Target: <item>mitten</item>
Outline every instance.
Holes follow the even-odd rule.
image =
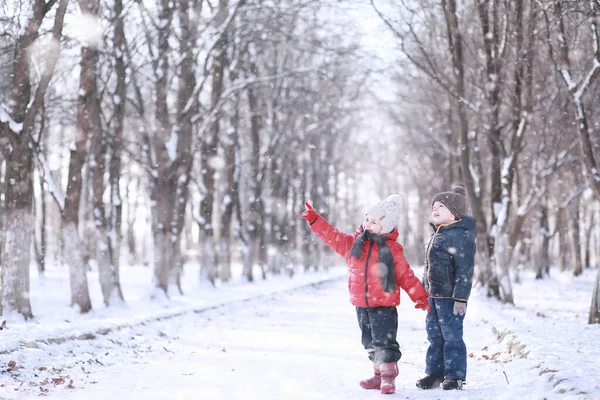
[[[420,309],[426,310],[428,312],[430,311],[430,307],[428,302],[428,298],[426,296],[419,299],[415,302],[415,308]]]
[[[318,219],[318,215],[317,213],[308,202],[304,202],[307,209],[301,216],[303,218],[311,225]]]
[[[453,312],[454,315],[461,315],[461,316],[465,315],[467,306],[466,302],[456,301],[455,299],[454,303]]]

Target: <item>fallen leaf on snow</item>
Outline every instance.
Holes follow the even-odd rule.
[[[65,383],[65,382],[64,378],[60,377],[58,378],[52,378],[52,381],[54,385],[60,385]]]

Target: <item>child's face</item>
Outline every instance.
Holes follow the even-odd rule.
[[[382,230],[382,226],[380,222],[369,214],[366,214],[364,220],[363,225],[363,229],[367,230],[374,234],[380,234]]]
[[[455,222],[456,218],[444,204],[438,201],[433,204],[432,211],[432,218],[435,225],[450,224],[448,223]]]

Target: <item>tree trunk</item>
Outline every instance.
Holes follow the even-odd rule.
[[[473,215],[477,222],[478,248],[483,251],[479,251],[479,267],[478,280],[487,285],[489,294],[498,298],[499,290],[499,283],[495,276],[490,260],[492,255],[490,249],[494,247],[490,245],[488,237],[486,217],[482,202],[477,193],[477,184],[471,172],[471,164],[469,132],[469,120],[467,114],[467,106],[462,102],[457,102],[456,106],[459,123],[460,169],[462,181],[467,192],[468,201],[473,211]],[[454,86],[457,95],[461,98],[466,98],[465,79],[465,69],[463,53],[463,43],[462,34],[459,28],[457,12],[457,5],[456,0],[443,0],[442,4],[447,28],[448,47],[451,57],[455,81]]]
[[[140,179],[139,178],[135,180],[136,184],[135,189],[136,195],[132,202],[132,196],[130,188],[132,182],[129,183],[126,188],[126,194],[125,198],[128,200],[127,207],[126,221],[127,225],[126,230],[126,239],[129,258],[128,265],[134,265],[139,262],[136,241],[135,231],[136,217],[136,211],[137,213],[140,185]]]
[[[580,198],[578,195],[577,198],[573,199],[573,203],[571,207],[571,220],[572,222],[571,229],[573,252],[573,265],[572,272],[573,276],[577,276],[581,275],[583,271],[582,262],[581,252],[580,219]]]
[[[39,240],[39,246],[34,232],[34,244],[39,276],[45,273],[45,265],[47,242],[47,232],[46,228],[47,220],[47,216],[46,197],[44,187],[43,179],[39,178],[40,202],[40,209]],[[34,226],[35,224],[35,213],[34,214]]]
[[[309,151],[309,158],[312,164],[309,168],[311,186],[309,190],[310,194],[310,198],[317,202],[316,204],[322,207],[325,205],[325,198],[321,199],[319,191],[319,184],[320,180],[319,171],[324,169],[321,164],[320,150],[320,141],[315,138],[312,141]],[[310,247],[311,261],[309,267],[312,265],[316,273],[319,269],[321,265],[322,257],[326,246],[321,240],[317,240],[315,236],[311,236],[314,237],[310,244],[313,245]],[[331,210],[327,210],[328,213]]]
[[[5,201],[5,193],[6,195],[5,186],[5,159],[2,152],[0,150],[0,267],[2,264],[2,252],[4,240],[5,240],[4,235],[5,230],[4,227]],[[1,308],[2,308],[1,304],[2,300],[1,289],[0,291],[0,315],[2,311]],[[2,283],[1,272],[0,275],[0,288],[2,287]],[[0,131],[1,133],[3,128],[0,124]]]
[[[217,172],[217,157],[220,138],[220,123],[221,113],[219,109],[223,90],[224,74],[227,61],[226,56],[227,37],[226,33],[222,32],[214,48],[213,63],[212,68],[211,109],[214,115],[207,132],[203,138],[201,147],[203,192],[200,204],[200,214],[201,222],[199,226],[203,233],[204,240],[209,241],[202,246],[210,255],[201,258],[206,261],[201,266],[203,276],[208,278],[213,283],[220,274],[219,270],[220,262],[216,258],[219,253],[215,247],[215,233],[212,225],[216,192],[215,180]],[[228,0],[220,0],[218,14],[226,16],[228,11]],[[219,22],[224,22],[226,18],[222,18]]]
[[[198,24],[194,18],[201,13],[201,2],[195,1],[179,0],[179,8],[178,13],[181,30],[181,35],[179,43],[179,50],[183,58],[180,63],[178,79],[177,104],[176,109],[177,113],[175,131],[178,135],[177,142],[177,152],[172,171],[175,180],[176,194],[171,225],[174,260],[174,264],[170,276],[171,281],[177,288],[182,295],[181,279],[183,268],[184,258],[181,247],[182,237],[184,229],[190,179],[193,163],[193,141],[194,129],[192,116],[199,114],[199,102],[198,97],[194,90],[196,86],[196,73],[198,69],[196,52],[197,30]]]
[[[585,239],[585,245],[584,264],[584,268],[591,268],[592,248],[593,244],[592,239],[594,233],[595,223],[595,214],[594,210],[591,210],[588,225],[586,232]]]
[[[113,99],[114,114],[113,119],[114,128],[110,142],[109,181],[111,194],[109,203],[110,207],[108,225],[108,237],[110,257],[112,284],[120,301],[124,300],[120,284],[120,260],[122,237],[121,231],[122,221],[122,200],[120,192],[122,143],[123,139],[125,108],[127,74],[124,59],[126,40],[124,30],[124,9],[122,0],[115,0],[114,9],[115,16],[114,23],[114,34],[113,43],[115,54],[115,69],[117,81],[115,93]]]
[[[590,25],[593,41],[592,53],[593,61],[589,70],[578,84],[573,84],[572,79],[568,45],[564,22],[565,15],[561,1],[554,0],[554,10],[557,22],[553,25],[558,28],[559,52],[559,61],[556,65],[560,67],[560,76],[562,76],[569,91],[570,99],[575,110],[576,122],[581,150],[583,155],[583,161],[588,181],[597,198],[600,198],[600,173],[595,156],[591,138],[594,130],[590,126],[582,96],[589,88],[600,72],[600,38],[598,34],[598,7],[593,2],[591,8]],[[598,288],[600,280],[600,274],[596,281],[589,318],[589,323],[599,323],[598,312],[600,306],[598,294]],[[546,17],[547,25],[547,36],[548,44],[552,50],[549,31],[550,27],[549,17]],[[574,266],[574,274],[577,270],[577,266]]]
[[[172,247],[169,240],[170,236],[168,230],[157,229],[155,227],[153,236],[154,240],[154,259],[155,263],[154,278],[154,285],[157,290],[152,295],[153,299],[162,296],[168,297],[169,277],[169,269],[168,267],[173,260],[172,253]]]
[[[84,96],[86,120],[85,128],[91,136],[91,152],[89,160],[89,166],[92,191],[92,216],[94,223],[94,230],[95,240],[93,257],[96,261],[98,266],[99,279],[105,305],[108,306],[115,302],[119,302],[123,300],[117,272],[111,262],[111,243],[109,242],[105,207],[104,202],[105,183],[104,178],[106,166],[105,154],[107,150],[106,139],[102,126],[100,111],[100,101],[97,82],[97,73],[99,58],[99,52],[94,43],[84,48],[85,54],[82,61],[82,72],[85,76],[85,92]],[[98,19],[100,15],[100,5],[99,0],[80,0],[80,6],[83,14],[88,15],[94,19]]]
[[[92,178],[93,196],[93,204],[96,240],[95,247],[95,259],[98,265],[99,279],[105,305],[108,306],[123,302],[123,296],[121,291],[118,270],[112,262],[112,245],[115,243],[109,239],[109,231],[107,226],[107,222],[103,197],[105,189],[104,179],[106,146],[102,131],[98,129],[91,134],[96,135],[92,140],[91,150],[93,155],[90,162],[93,166]],[[97,121],[99,124],[100,120],[98,117]]]
[[[15,141],[10,159],[6,162],[6,182],[7,180],[5,203],[5,234],[2,259],[2,312],[4,316],[15,311],[21,314],[26,320],[33,317],[30,302],[30,281],[29,272],[32,229],[34,225],[33,216],[33,163],[32,156],[27,140]]]
[[[289,163],[283,159],[278,159],[275,168],[272,172],[273,179],[272,192],[273,199],[272,204],[273,209],[271,214],[273,218],[272,233],[273,236],[271,246],[273,246],[273,251],[269,252],[269,256],[272,269],[280,273],[285,273],[289,275],[293,267],[291,260],[293,251],[291,247],[295,222],[294,216],[290,216],[288,204],[292,203],[292,211],[294,201],[293,197],[292,184],[290,180],[290,167],[286,165]]]
[[[71,151],[71,157],[69,165],[69,175],[63,220],[65,232],[64,251],[70,262],[69,266],[70,270],[72,303],[80,307],[81,312],[88,312],[91,308],[86,273],[86,254],[82,252],[82,243],[78,230],[83,181],[82,173],[86,155],[86,147],[89,135],[97,135],[100,127],[98,96],[96,84],[96,71],[98,52],[94,47],[83,47],[82,51],[77,123],[75,146]],[[83,9],[94,9],[94,5],[81,2]],[[89,170],[93,171],[94,163]]]
[[[154,206],[152,210],[152,224],[154,244],[154,259],[155,265],[154,280],[155,287],[162,291],[166,297],[168,293],[171,270],[176,261],[173,252],[173,239],[171,230],[172,214],[175,206],[174,204],[176,192],[176,182],[164,175],[168,172],[159,167],[159,175],[152,192],[152,198]],[[153,296],[161,296],[157,291]]]
[[[267,241],[266,230],[264,226],[261,231],[258,242],[257,261],[258,264],[261,268],[261,276],[263,280],[267,280],[268,266],[268,245]]]
[[[5,314],[15,311],[21,314],[27,319],[33,317],[29,300],[29,272],[31,240],[34,225],[33,212],[33,163],[34,149],[37,144],[33,143],[32,136],[37,115],[41,108],[60,53],[60,42],[68,0],[60,0],[55,16],[52,32],[53,43],[58,47],[50,51],[38,85],[32,98],[30,75],[30,48],[38,37],[40,28],[45,15],[52,9],[52,5],[42,0],[36,0],[32,6],[32,13],[22,34],[17,40],[13,51],[10,98],[11,112],[7,122],[4,117],[0,123],[0,139],[5,147],[9,142],[12,149],[6,158],[6,173],[5,180],[7,184],[4,202],[4,233],[9,232],[1,242],[0,259],[2,263],[2,287],[0,303],[1,312]]]
[[[491,232],[488,236],[488,248],[492,270],[492,282],[495,287],[495,274],[500,285],[500,301],[513,304],[513,296],[509,277],[511,249],[507,247],[509,243],[506,230],[511,206],[512,187],[515,169],[521,147],[521,143],[526,119],[522,118],[523,113],[521,97],[523,69],[522,65],[523,37],[523,3],[519,0],[516,4],[517,21],[514,30],[516,34],[516,50],[519,65],[515,69],[515,83],[513,101],[513,136],[511,142],[510,152],[506,154],[502,147],[503,140],[499,122],[500,118],[500,111],[502,107],[501,90],[503,83],[502,69],[504,61],[499,49],[503,40],[500,28],[499,8],[487,1],[478,1],[478,8],[486,59],[486,74],[487,78],[485,95],[487,102],[488,121],[487,122],[491,159],[491,189],[490,198]],[[491,287],[488,294],[496,293],[496,288]]]
[[[83,47],[81,53],[82,54],[78,105],[78,111],[75,144],[71,149],[68,183],[63,216],[64,234],[63,251],[69,261],[69,266],[71,282],[71,295],[72,305],[78,305],[82,314],[92,309],[86,274],[86,254],[81,250],[84,246],[78,231],[80,209],[83,181],[82,171],[85,163],[88,134],[94,132],[96,121],[93,115],[93,108],[97,106],[97,95],[95,85],[95,69],[91,66],[95,65],[96,51],[88,47]]]
[[[288,255],[289,269],[287,272],[290,278],[294,276],[297,263],[298,265],[297,244],[296,236],[297,234],[297,228],[300,223],[300,220],[298,210],[300,210],[300,206],[298,189],[296,184],[292,183],[291,185],[290,202],[290,209],[292,213],[290,220],[289,236],[287,240],[288,242],[289,253]],[[297,171],[298,167],[297,159],[292,167],[293,171]],[[348,205],[346,204],[346,210]]]
[[[313,252],[315,238],[307,223],[303,222],[301,225],[301,230],[302,240],[301,251],[303,256],[302,263],[304,271],[308,271],[314,263],[314,250]],[[308,188],[305,186],[308,181],[308,175],[310,167],[310,157],[307,156],[303,158],[303,164],[301,169],[302,173],[302,177],[300,191],[301,195],[305,200],[308,193]],[[309,197],[311,204],[316,207],[315,199]],[[302,210],[304,210],[304,206],[302,206]]]
[[[568,234],[568,224],[567,211],[565,208],[561,208],[558,213],[556,224],[556,229],[558,232],[559,246],[560,266],[560,270],[564,271],[569,268],[569,259],[572,259],[571,254],[571,246],[569,245]]]
[[[244,233],[244,227],[246,222],[243,216],[243,212],[240,199],[239,180],[239,173],[236,177],[237,190],[232,192],[234,206],[236,213],[237,225],[235,228],[234,232],[241,254],[243,267],[242,276],[244,278],[249,282],[254,282],[252,263],[248,260],[252,260],[251,251],[249,241]],[[240,150],[238,147],[238,154],[240,154]]]
[[[221,281],[228,282],[231,278],[231,250],[233,211],[234,211],[235,199],[239,197],[239,179],[240,175],[238,130],[239,122],[239,117],[237,112],[240,102],[239,95],[235,95],[230,113],[230,128],[221,142],[224,150],[225,166],[225,187],[227,188],[223,200],[221,216],[220,237],[219,241],[220,251],[218,259],[220,264],[219,268]]]
[[[156,128],[154,132],[155,140],[153,147],[156,154],[153,167],[151,192],[152,208],[152,227],[154,242],[154,279],[155,291],[152,297],[168,296],[169,280],[171,273],[171,268],[176,267],[178,259],[173,253],[173,243],[177,241],[172,235],[176,233],[176,222],[173,218],[176,208],[177,182],[180,172],[174,162],[178,155],[170,152],[171,148],[168,144],[172,139],[179,146],[178,130],[171,126],[168,102],[168,98],[170,78],[170,42],[175,4],[169,0],[161,0],[157,5],[158,21],[157,29],[158,33],[157,41],[158,53],[155,62],[155,104],[154,115]]]
[[[251,143],[250,166],[250,182],[252,182],[252,197],[250,201],[247,219],[248,251],[246,262],[244,269],[247,271],[253,268],[255,261],[260,260],[259,248],[263,234],[263,230],[264,206],[262,196],[262,181],[264,177],[260,154],[261,144],[260,140],[261,124],[261,116],[258,104],[258,99],[254,89],[250,88],[247,91],[249,108],[251,117],[250,126]],[[266,268],[266,266],[261,265],[261,268]]]
[[[541,204],[539,213],[540,219],[540,234],[542,238],[542,242],[538,258],[536,262],[536,279],[543,279],[546,274],[546,271],[549,271],[549,244],[551,236],[549,227],[547,207],[544,201],[544,204]]]
[[[588,322],[590,324],[600,324],[600,269],[599,267],[594,287],[589,315]]]

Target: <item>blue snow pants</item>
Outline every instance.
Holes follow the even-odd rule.
[[[396,338],[398,325],[398,315],[396,307],[382,307],[366,308],[356,307],[358,321],[361,331],[361,341],[368,354],[369,359],[375,364],[393,363],[399,361],[402,355]]]
[[[463,338],[463,327],[464,315],[454,315],[453,311],[454,303],[454,299],[441,299],[429,297],[429,304],[432,310],[427,313],[426,322],[427,337],[430,344],[426,356],[426,367],[425,374],[430,375],[443,377],[446,379],[466,380],[467,360],[466,348]]]

